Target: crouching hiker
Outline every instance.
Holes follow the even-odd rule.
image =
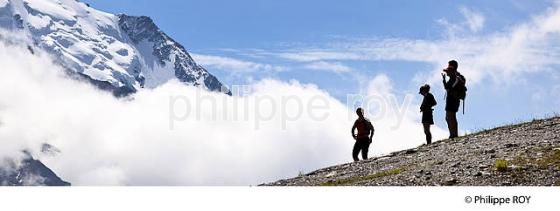
[[[420,87],[419,94],[423,96],[424,96],[422,103],[420,107],[420,112],[422,112],[422,123],[424,128],[424,132],[426,136],[426,141],[428,145],[432,143],[432,136],[430,128],[434,123],[433,116],[433,107],[437,105],[437,103],[434,97],[430,92],[430,86],[426,84],[425,86]]]
[[[361,151],[362,155],[362,159],[364,160],[368,159],[368,153],[369,147],[372,142],[372,140],[374,133],[374,128],[372,124],[368,119],[364,118],[363,109],[359,107],[356,112],[359,118],[355,122],[352,128],[352,136],[356,142],[353,148],[352,154],[354,161],[359,161],[358,155]],[[358,130],[356,135],[355,131],[356,128]]]

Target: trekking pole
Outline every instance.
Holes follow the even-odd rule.
[[[463,115],[465,115],[465,111],[466,101],[465,103],[466,99],[467,98],[463,99]]]

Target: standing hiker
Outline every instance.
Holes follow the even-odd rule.
[[[420,112],[422,112],[422,122],[426,139],[428,145],[431,144],[432,140],[432,135],[430,129],[431,125],[435,124],[434,123],[433,116],[433,107],[437,105],[437,103],[434,97],[430,92],[430,86],[427,84],[421,87],[420,86],[419,94],[423,96],[424,96],[422,103],[420,107]]]
[[[361,151],[362,155],[362,159],[364,160],[368,159],[368,153],[369,147],[372,142],[372,140],[374,133],[374,128],[370,121],[364,117],[363,110],[362,108],[357,108],[356,112],[359,118],[355,122],[351,130],[352,136],[356,142],[353,148],[352,154],[354,161],[359,161],[358,155]],[[355,132],[356,128],[358,131],[357,135]]]
[[[450,139],[458,137],[458,125],[457,121],[456,114],[459,110],[460,105],[460,101],[465,99],[466,95],[466,78],[457,71],[458,67],[458,62],[454,60],[448,61],[448,68],[444,69],[445,74],[442,73],[444,87],[446,91],[446,104],[445,108],[446,112],[446,119],[450,135],[449,137]],[[446,82],[446,74],[450,78]]]

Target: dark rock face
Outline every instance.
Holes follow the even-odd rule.
[[[71,184],[63,180],[56,175],[52,170],[47,167],[41,162],[27,155],[19,164],[12,160],[4,160],[4,165],[0,169],[0,185],[5,186],[70,186]]]
[[[67,71],[68,75],[77,80],[88,82],[93,85],[97,87],[98,89],[110,92],[116,97],[125,97],[136,92],[137,90],[132,87],[128,86],[116,87],[111,84],[108,82],[104,81],[100,81],[92,79],[90,76],[84,74],[78,73],[73,73],[69,71]]]
[[[555,118],[502,127],[469,135],[453,140],[443,140],[430,145],[424,145],[414,149],[397,152],[384,156],[358,162],[345,164],[321,169],[299,177],[279,181],[262,185],[279,186],[311,186],[330,185],[353,186],[560,186],[560,117]],[[506,162],[507,168],[497,168],[497,163]]]
[[[122,14],[119,17],[119,26],[126,34],[134,44],[138,44],[143,41],[147,41],[153,44],[153,50],[152,54],[157,58],[159,64],[163,65],[174,60],[174,64],[175,75],[181,82],[185,82],[197,86],[203,86],[212,91],[222,92],[231,95],[231,93],[217,78],[195,62],[183,46],[164,33],[155,24],[151,18],[144,16],[130,16]]]

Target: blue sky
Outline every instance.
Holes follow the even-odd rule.
[[[312,83],[344,102],[347,94],[364,92],[369,81],[380,75],[386,75],[394,85],[394,94],[401,98],[408,93],[413,95],[417,104],[421,99],[416,94],[417,87],[425,83],[431,83],[440,106],[436,110],[436,124],[444,128],[443,114],[443,93],[440,86],[438,71],[452,58],[460,61],[460,71],[469,78],[469,96],[467,102],[467,115],[460,117],[463,130],[475,130],[538,117],[560,111],[558,62],[559,48],[559,27],[558,4],[553,1],[496,0],[456,1],[406,1],[402,0],[372,1],[367,0],[343,1],[328,0],[306,1],[287,0],[283,1],[261,0],[228,1],[210,0],[123,0],[115,1],[87,0],[94,7],[108,12],[150,16],[168,34],[186,47],[195,59],[226,84],[246,84],[264,78],[273,78],[287,81],[294,79],[304,83]]]
[[[334,0],[308,0],[304,1],[290,0],[283,1],[267,0],[247,0],[235,1],[213,0],[166,0],[162,1],[144,0],[123,0],[117,1],[95,0],[87,0],[93,7],[112,13],[124,13],[134,15],[144,15],[152,17],[162,29],[190,49],[195,51],[219,48],[275,48],[283,45],[302,44],[321,44],[337,37],[382,37],[437,38],[441,36],[441,28],[434,21],[444,17],[451,21],[459,21],[462,17],[458,10],[458,6],[468,6],[479,10],[488,16],[486,24],[491,29],[498,29],[528,18],[532,14],[540,12],[551,4],[546,1],[532,2],[519,0],[477,1],[418,1],[392,0],[380,1],[356,0],[343,2]]]
[[[491,29],[501,28],[527,18],[534,13],[540,12],[551,4],[546,1],[530,2],[521,0],[473,1],[423,1],[389,0],[381,1],[359,0],[348,1],[324,0],[308,0],[304,1],[290,0],[281,1],[269,0],[245,0],[235,1],[213,0],[164,0],[160,1],[146,0],[121,0],[117,1],[87,0],[94,7],[112,13],[123,13],[135,15],[146,15],[152,17],[162,29],[193,51],[217,48],[272,48],[288,44],[301,43],[306,44],[327,42],[336,37],[382,37],[437,38],[441,36],[441,28],[435,24],[436,19],[445,18],[451,21],[459,21],[462,17],[458,10],[458,6],[468,6],[479,10],[488,16],[486,24]]]

